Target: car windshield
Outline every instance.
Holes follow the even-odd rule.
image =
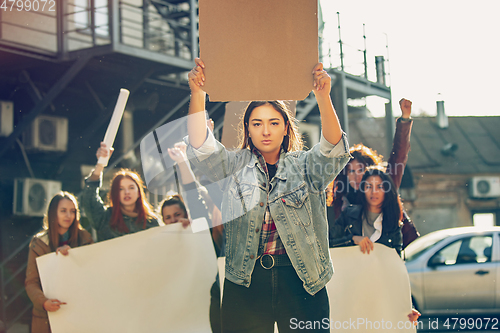
[[[419,238],[410,244],[408,246],[405,250],[405,259],[407,262],[415,260],[423,254],[427,249],[436,244],[444,239],[449,236],[449,234],[443,233],[431,233],[426,235]]]

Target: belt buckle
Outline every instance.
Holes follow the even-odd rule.
[[[273,256],[269,254],[265,254],[260,257],[260,263],[263,268],[267,270],[268,270],[273,268],[275,264],[275,260]],[[264,256],[269,256],[272,260],[272,265],[269,267],[267,267],[264,265],[262,260]]]

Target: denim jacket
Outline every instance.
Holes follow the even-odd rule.
[[[219,142],[214,139],[213,134],[209,131],[206,142],[196,150],[188,144],[188,155],[192,163],[212,181],[218,183],[223,191],[222,216],[224,222],[230,221],[224,225],[226,240],[225,252],[226,256],[225,276],[231,282],[248,287],[251,282],[251,276],[258,257],[259,236],[267,203],[287,253],[299,277],[303,282],[305,290],[312,295],[322,289],[333,275],[333,266],[330,258],[328,244],[328,225],[326,219],[326,208],[325,188],[345,166],[350,157],[345,134],[337,145],[330,144],[322,135],[319,143],[308,151],[299,151],[280,154],[276,175],[270,181],[258,161],[257,156],[248,149],[229,151]]]

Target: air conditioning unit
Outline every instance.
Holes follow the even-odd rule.
[[[16,178],[14,181],[14,189],[13,212],[16,215],[39,216],[43,216],[46,212],[51,199],[56,194],[61,190],[61,181],[44,180],[31,178]]]
[[[6,137],[10,135],[13,131],[14,116],[13,107],[13,102],[7,101],[0,101],[0,137]]]
[[[478,177],[473,177],[469,185],[470,193],[471,197],[478,198],[487,198],[500,197],[500,177],[494,177],[476,176]]]
[[[42,115],[37,117],[36,117],[31,126],[24,134],[23,140],[26,148],[47,151],[66,151],[68,138],[68,122],[67,118]]]
[[[301,122],[298,127],[299,127],[299,131],[302,136],[303,141],[305,146],[309,149],[319,142],[320,136],[320,126],[316,124],[307,123],[303,123]]]

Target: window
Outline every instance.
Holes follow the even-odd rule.
[[[489,262],[491,261],[492,242],[492,235],[486,236],[478,236],[468,237],[454,242],[448,245],[435,254],[430,260],[429,263],[434,266],[438,265],[442,265],[446,266],[458,264],[480,263]]]
[[[106,37],[109,35],[108,18],[108,6],[107,0],[73,0],[74,12],[73,16],[75,27],[80,33],[91,34],[91,29],[92,15],[94,19],[95,29],[95,34],[102,37]],[[94,11],[91,13],[91,6],[92,2],[94,6]]]

